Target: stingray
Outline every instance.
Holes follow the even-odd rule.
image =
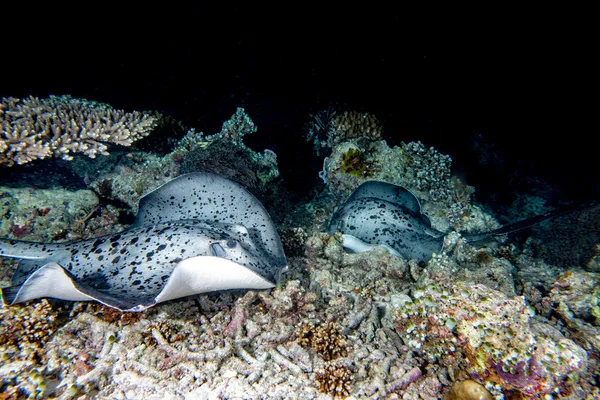
[[[1,289],[4,303],[10,305],[33,299],[47,297],[73,301],[96,301],[121,311],[142,311],[160,302],[206,292],[235,289],[265,289],[275,287],[280,281],[281,273],[287,270],[287,263],[279,236],[273,223],[263,205],[241,185],[212,173],[191,173],[176,178],[141,198],[135,222],[123,232],[71,243],[38,243],[13,240],[0,240],[0,256],[21,259],[12,280],[12,286]]]
[[[429,218],[422,213],[420,203],[416,196],[404,187],[380,181],[367,181],[355,189],[344,204],[335,210],[330,221],[328,232],[332,234],[338,232],[342,233],[344,248],[352,252],[364,252],[379,246],[387,248],[391,254],[410,260],[428,261],[434,253],[442,252],[444,236],[449,232],[444,233],[432,228]],[[461,234],[467,241],[473,242],[517,231],[531,226],[553,217],[586,207],[597,202],[575,204],[561,208],[486,232]]]

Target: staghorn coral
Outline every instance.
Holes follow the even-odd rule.
[[[93,159],[99,154],[108,155],[108,144],[129,146],[135,141],[147,135],[157,126],[159,118],[135,111],[130,113],[120,110],[116,110],[105,104],[81,99],[75,99],[68,96],[51,96],[45,100],[31,96],[24,99],[10,97],[2,99],[0,103],[0,165],[11,166],[15,164],[24,164],[39,159],[50,157],[58,157],[68,160],[73,159],[73,153],[82,153]]]

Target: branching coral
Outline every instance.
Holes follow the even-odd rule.
[[[301,345],[305,347],[312,347],[316,352],[322,356],[325,361],[330,361],[340,357],[346,356],[347,352],[345,347],[346,341],[340,330],[335,322],[330,322],[322,326],[309,323],[302,324],[299,329],[298,335],[298,339]]]
[[[345,397],[350,395],[353,381],[353,374],[347,367],[334,364],[329,364],[324,367],[324,369],[316,374],[316,379],[319,385],[319,390],[324,393],[329,394],[335,398],[338,397]]]
[[[51,96],[46,99],[31,97],[23,99],[8,97],[0,101],[0,165],[24,164],[35,160],[50,157],[60,157],[67,160],[73,159],[72,153],[82,153],[92,158],[99,154],[108,155],[108,143],[129,146],[135,141],[147,135],[157,126],[159,118],[148,114],[112,109],[109,105],[63,96]]]

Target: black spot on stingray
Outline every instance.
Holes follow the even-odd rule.
[[[165,249],[167,247],[166,244],[161,244],[161,246],[160,244],[156,250],[158,251],[161,251]]]
[[[102,272],[97,272],[92,274],[86,275],[81,279],[81,282],[95,289],[101,290],[105,290],[110,288],[107,278]]]
[[[119,262],[121,257],[120,256],[116,256],[112,261],[113,264],[115,264]]]
[[[133,280],[132,285],[137,286],[141,284],[141,279],[140,281],[139,279],[134,281]]]

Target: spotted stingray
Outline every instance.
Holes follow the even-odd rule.
[[[435,230],[427,216],[422,213],[420,203],[416,196],[404,187],[380,181],[367,181],[356,188],[344,204],[337,208],[331,218],[328,231],[331,235],[337,232],[342,233],[344,248],[353,252],[367,251],[377,246],[385,247],[394,255],[409,259],[428,261],[434,253],[439,253],[442,249],[445,233]],[[533,217],[487,232],[467,234],[462,235],[471,242],[520,230],[561,214],[585,207],[596,202],[589,202],[565,207]]]
[[[12,286],[1,289],[3,302],[10,305],[37,298],[48,297],[74,301],[93,300],[122,311],[141,311],[161,302],[190,295],[212,291],[234,289],[267,289],[277,285],[282,272],[288,269],[279,234],[263,205],[242,186],[225,178],[209,173],[193,173],[178,177],[141,198],[139,210],[135,222],[123,232],[78,242],[47,244],[0,239],[0,256],[17,258],[21,259],[12,280]]]

